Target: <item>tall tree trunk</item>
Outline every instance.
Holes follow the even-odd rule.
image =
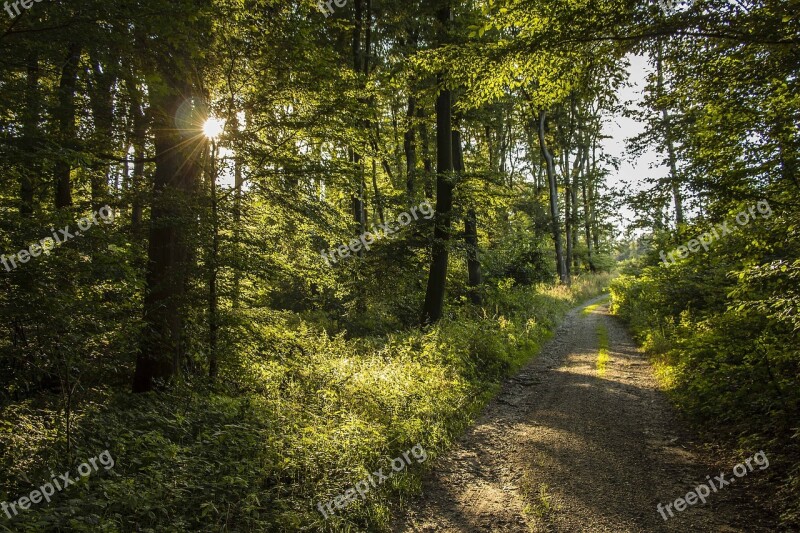
[[[594,185],[593,192],[591,195],[593,198],[592,224],[593,238],[594,247],[595,251],[598,251],[600,247],[599,242],[599,234],[598,213],[597,204],[599,196],[599,179],[592,184]]]
[[[404,149],[406,160],[406,190],[409,201],[409,206],[413,202],[416,176],[416,138],[414,124],[414,119],[416,112],[416,98],[410,95],[408,99],[407,119],[406,130],[404,134]]]
[[[564,257],[563,250],[560,226],[560,219],[558,211],[558,201],[557,184],[555,172],[554,159],[547,146],[545,134],[546,132],[546,111],[541,111],[539,115],[539,121],[538,132],[540,147],[546,162],[546,168],[549,186],[550,206],[550,212],[552,223],[552,229],[555,245],[557,270],[560,282],[564,284],[568,283],[567,270]]]
[[[469,207],[466,212],[464,221],[465,225],[464,241],[465,239],[468,273],[469,298],[474,304],[479,305],[482,303],[481,293],[479,288],[482,283],[482,275],[478,249],[477,224],[477,216],[474,207]],[[463,148],[460,129],[457,126],[453,131],[452,135],[453,165],[456,179],[460,179],[465,169],[463,154]]]
[[[571,191],[572,197],[573,214],[572,227],[572,238],[573,260],[573,273],[579,273],[579,257],[575,252],[578,246],[579,222],[578,197],[577,193],[578,189],[578,175],[576,172],[573,176]]]
[[[135,78],[132,73],[126,79],[126,84],[131,101],[130,114],[132,118],[132,134],[131,143],[134,149],[134,159],[131,183],[131,229],[134,236],[140,236],[142,232],[143,198],[145,187],[145,167],[147,122],[143,104],[142,93]]]
[[[356,186],[356,190],[352,197],[352,207],[354,219],[357,225],[357,234],[360,235],[365,232],[366,224],[366,218],[364,212],[364,171],[362,157],[358,150],[354,146],[350,151],[350,161],[355,172],[357,181]],[[355,8],[355,21],[352,40],[352,49],[353,69],[357,76],[362,76],[365,63],[362,50],[362,37],[364,13],[362,0],[355,0],[354,4]],[[360,129],[364,127],[363,122],[359,120],[357,125]],[[364,251],[359,251],[358,256],[362,255]]]
[[[572,198],[571,189],[572,189],[569,177],[569,165],[567,165],[567,171],[565,183],[564,197],[565,205],[565,227],[566,249],[566,255],[565,259],[567,283],[571,283],[573,253],[573,246],[572,231],[573,227],[572,210]]]
[[[372,0],[366,0],[365,37],[363,63],[363,72],[366,78],[370,73],[370,66],[372,50]],[[358,17],[361,18],[362,14]]]
[[[233,244],[236,256],[238,257],[242,230],[241,224],[242,204],[242,195],[243,179],[241,149],[239,144],[234,144],[234,194],[233,217]],[[237,261],[234,269],[233,276],[232,305],[233,309],[238,309],[240,305],[241,268]],[[234,111],[230,114],[231,130],[235,135],[239,135],[240,127],[239,120],[235,109],[234,102],[231,102],[230,109]]]
[[[418,114],[417,105],[417,100],[415,95],[416,87],[415,77],[411,76],[408,83],[408,94],[406,120],[403,146],[404,146],[406,173],[406,190],[409,207],[413,204],[415,195],[417,172],[417,147],[415,123],[415,118]],[[414,54],[418,47],[418,32],[410,26],[407,30],[408,45],[409,49],[408,54]]]
[[[218,373],[218,334],[219,330],[218,313],[218,304],[219,300],[217,286],[219,270],[218,266],[219,258],[219,228],[218,205],[216,181],[217,173],[216,165],[217,153],[216,141],[211,141],[209,181],[210,188],[212,235],[212,244],[210,252],[211,257],[208,262],[209,270],[209,379],[213,383]]]
[[[508,144],[506,130],[505,110],[501,107],[499,107],[498,114],[499,119],[498,122],[498,170],[501,174],[502,179],[505,180],[505,178],[507,167],[507,156]]]
[[[122,146],[122,152],[124,155],[125,162],[122,167],[122,178],[121,189],[117,186],[117,192],[122,194],[122,196],[126,198],[130,195],[131,187],[131,175],[129,161],[129,156],[131,148],[130,139],[130,133],[126,131],[126,136]],[[120,204],[120,211],[126,215],[129,215],[127,203]]]
[[[431,324],[439,320],[443,314],[449,253],[448,249],[451,230],[451,216],[453,197],[453,159],[452,98],[451,91],[446,88],[444,75],[440,73],[437,77],[440,90],[436,104],[437,136],[437,171],[435,221],[434,239],[432,247],[432,257],[422,317],[423,325]],[[446,41],[446,33],[451,21],[451,11],[449,3],[437,13],[440,26],[440,44]]]
[[[394,166],[396,168],[401,180],[403,179],[403,172],[402,170],[404,165],[402,161],[404,154],[401,154],[401,145],[399,133],[400,130],[398,122],[398,117],[400,110],[399,105],[393,101],[390,106],[392,121],[393,151],[392,151]],[[384,157],[381,162],[384,164],[384,169],[390,168]],[[374,107],[376,118],[379,113],[379,107]],[[392,176],[391,183],[395,183]],[[377,125],[380,125],[379,120]]]
[[[588,160],[588,149],[586,152],[587,163],[583,171],[581,182],[583,206],[584,206],[584,235],[587,247],[588,262],[590,270],[594,273],[595,269],[593,259],[593,249],[591,235],[591,226],[592,200],[590,197],[592,186],[591,182],[594,175],[594,169],[589,169]],[[592,144],[592,157],[594,164],[595,150],[595,143],[593,139]]]
[[[373,156],[372,161],[372,182],[374,194],[375,210],[378,215],[378,219],[382,225],[385,221],[381,195],[378,185],[377,176],[377,162]]]
[[[375,133],[375,141],[372,142],[374,154],[371,159],[372,167],[372,181],[374,198],[375,210],[381,223],[384,223],[384,214],[381,195],[377,180],[377,169],[376,158],[379,157],[380,147],[380,123],[376,119],[369,129],[374,129]],[[366,15],[365,50],[363,64],[363,72],[365,79],[369,78],[372,53],[372,0],[366,0]],[[382,167],[387,176],[391,182],[392,175],[391,166],[381,157]],[[369,100],[370,108],[375,109],[376,107],[374,96]],[[363,230],[366,231],[366,220]]]
[[[112,90],[116,82],[115,77],[108,72],[108,65],[105,71],[98,58],[92,58],[92,72],[90,96],[90,100],[95,130],[95,144],[103,154],[110,154],[114,151],[113,136],[113,125],[114,111]],[[108,196],[108,184],[110,180],[111,164],[104,163],[99,173],[93,172],[91,180],[91,192],[93,209],[97,210],[105,204]]]
[[[599,179],[594,178],[598,176],[597,171],[597,157],[596,153],[597,145],[596,139],[594,140],[592,154],[592,178],[589,182],[588,186],[589,190],[589,201],[591,208],[591,217],[590,228],[595,252],[597,252],[599,247],[598,244],[599,239],[598,234],[597,212],[598,208],[597,202],[598,194],[597,194]]]
[[[58,130],[58,141],[62,151],[75,149],[76,133],[76,126],[75,97],[77,82],[78,66],[80,58],[81,46],[76,43],[71,43],[61,73],[58,92],[58,102],[54,115]],[[62,154],[54,163],[54,177],[56,186],[55,207],[60,208],[69,207],[73,205],[71,186],[71,165],[69,159]]]
[[[241,236],[241,217],[242,195],[242,188],[243,182],[241,158],[236,153],[234,164],[234,203],[233,218],[234,228],[233,243],[238,253]],[[234,270],[232,307],[238,310],[240,303],[241,269],[238,264]]]
[[[665,138],[668,153],[670,172],[670,184],[674,202],[676,222],[678,226],[682,225],[684,221],[683,205],[677,168],[677,160],[672,133],[671,118],[665,104],[662,104],[662,115]],[[657,81],[659,98],[664,96],[663,53],[663,44],[659,39],[657,51]]]
[[[573,254],[572,225],[572,210],[571,177],[568,144],[564,151],[562,159],[562,164],[564,180],[565,224],[565,230],[566,250],[565,261],[567,277],[567,284],[571,283]]]
[[[423,155],[424,183],[425,198],[433,198],[433,165],[430,152],[430,140],[426,117],[422,108],[418,108],[418,114],[420,134],[422,143]]]
[[[578,239],[580,223],[578,208],[578,199],[579,177],[583,172],[587,150],[584,142],[579,142],[577,151],[575,164],[573,166],[572,182],[571,186],[572,204],[572,238],[573,260],[573,272],[578,272],[579,266],[578,256],[574,254],[578,244]],[[579,136],[579,141],[583,139],[583,136]]]
[[[172,87],[169,92],[154,93],[152,102],[155,114],[154,128],[156,159],[144,306],[145,329],[137,358],[133,387],[133,392],[146,392],[154,389],[159,382],[168,382],[178,370],[184,349],[183,324],[185,291],[188,283],[190,250],[187,238],[193,231],[193,204],[202,168],[197,155],[202,153],[204,140],[198,138],[197,133],[176,130],[175,119],[181,105],[193,92],[190,86]]]
[[[35,202],[35,184],[40,166],[38,151],[40,144],[38,140],[38,133],[40,117],[40,103],[39,80],[40,76],[39,61],[36,52],[31,52],[27,60],[26,79],[25,110],[23,118],[23,136],[25,140],[24,145],[29,149],[35,149],[22,170],[21,174],[19,211],[21,215],[27,217],[33,214]]]
[[[498,171],[496,163],[495,150],[493,145],[492,134],[492,130],[491,126],[488,122],[484,127],[485,131],[486,142],[488,157],[489,169],[490,173],[494,174]]]
[[[356,191],[352,198],[352,210],[357,229],[357,235],[365,233],[366,221],[364,199],[364,191],[365,187],[364,174],[364,169],[361,155],[354,150],[351,150],[351,159],[352,165],[356,173]],[[363,254],[363,251],[359,251],[359,256]]]

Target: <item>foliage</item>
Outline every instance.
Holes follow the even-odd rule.
[[[419,442],[439,454],[503,378],[533,354],[566,310],[609,278],[585,274],[613,271],[615,201],[607,184],[619,162],[603,152],[604,127],[619,111],[628,53],[644,53],[659,70],[648,81],[641,116],[648,128],[633,147],[660,146],[671,176],[646,176],[650,189],[624,199],[637,210],[636,228],[656,245],[669,250],[764,197],[779,215],[664,269],[641,238],[620,255],[632,272],[617,283],[617,308],[664,359],[660,367],[690,412],[723,417],[735,436],[774,441],[790,462],[797,456],[796,402],[798,295],[798,21],[791,2],[700,0],[675,17],[665,17],[653,2],[506,0],[476,2],[351,0],[326,17],[314,0],[121,0],[42,3],[7,22],[0,37],[0,245],[8,255],[107,203],[117,219],[13,270],[0,269],[0,460],[5,468],[0,498],[14,498],[38,479],[109,447],[119,464],[19,518],[12,527],[27,530],[274,530],[387,528],[390,494],[410,493],[419,485],[414,471],[323,525],[312,503],[337,494],[401,449]],[[349,245],[376,225],[391,224],[423,201],[440,206],[435,218],[417,220],[332,266],[320,253]],[[445,295],[443,321],[420,330],[420,310],[432,294]],[[566,247],[560,285],[554,288],[554,242],[564,240]],[[669,224],[669,196],[685,203],[686,219]],[[226,121],[218,138],[204,137],[203,121],[211,117]],[[463,169],[453,173],[446,160],[463,149]],[[731,406],[761,417],[749,425]],[[426,274],[436,268],[436,287],[426,288]],[[445,140],[456,129],[461,145]],[[787,506],[787,521],[800,512]]]
[[[370,493],[325,523],[315,506],[338,495],[413,445],[422,444],[432,459],[446,449],[475,416],[502,379],[534,355],[568,308],[600,291],[608,280],[606,276],[578,278],[571,288],[513,287],[511,280],[494,289],[485,309],[466,307],[426,331],[404,330],[385,337],[346,338],[342,335],[331,336],[293,312],[252,312],[245,323],[247,332],[236,345],[236,359],[228,359],[220,376],[226,388],[215,392],[183,388],[155,395],[139,396],[98,386],[82,392],[73,407],[73,453],[64,456],[57,396],[7,406],[0,412],[3,459],[2,500],[14,500],[53,472],[75,471],[76,464],[108,447],[116,462],[114,469],[96,474],[56,496],[51,504],[34,506],[13,521],[15,531],[69,530],[78,531],[169,531],[387,530],[397,495],[416,492],[426,464],[394,478],[385,488]]]
[[[796,214],[779,214],[775,220],[759,221],[762,227],[745,229],[746,234],[728,237],[707,254],[697,253],[668,267],[662,264],[646,265],[621,276],[612,282],[613,311],[629,323],[646,350],[653,356],[661,380],[680,407],[690,415],[710,438],[736,443],[745,452],[762,447],[771,451],[779,466],[771,472],[780,488],[779,508],[787,525],[796,523],[798,510],[797,474],[800,467],[800,445],[796,423],[800,416],[800,353],[796,341],[797,306],[792,303],[796,296],[791,279],[795,274],[794,265],[779,262],[753,263],[753,259],[763,247],[761,236],[786,232],[786,218]],[[701,224],[688,229],[689,234],[704,230]],[[741,249],[748,249],[748,256],[742,258]]]

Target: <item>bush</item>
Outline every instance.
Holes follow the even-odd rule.
[[[782,284],[755,287],[751,268],[728,277],[719,262],[708,266],[704,257],[679,262],[668,268],[662,266],[646,267],[636,276],[622,275],[611,284],[612,311],[628,323],[639,341],[654,358],[658,375],[674,400],[709,436],[741,447],[744,454],[761,448],[768,450],[772,461],[785,467],[781,475],[776,468],[771,472],[780,488],[781,509],[785,524],[797,524],[799,506],[797,474],[800,469],[800,435],[795,424],[800,417],[800,351],[796,346],[795,314],[781,314],[788,306],[758,304],[766,298],[776,301],[786,300],[786,288],[773,292]]]
[[[14,519],[14,531],[255,531],[388,530],[393,497],[419,491],[419,473],[464,430],[496,389],[499,381],[533,356],[566,311],[579,301],[600,292],[608,276],[577,277],[572,287],[521,287],[508,280],[493,287],[484,309],[465,305],[427,331],[412,329],[382,336],[347,339],[343,333],[332,336],[290,311],[252,310],[241,316],[227,342],[231,349],[221,361],[220,378],[225,388],[206,392],[196,384],[166,393],[138,396],[101,387],[84,391],[72,406],[69,460],[63,460],[63,420],[56,398],[6,406],[0,413],[3,500],[12,501],[32,490],[31,483],[50,479],[49,473],[74,472],[76,464],[108,448],[116,463],[112,471],[101,471],[58,494],[51,503],[34,506]],[[430,458],[358,500],[323,523],[315,504],[330,500],[416,444],[424,446]]]

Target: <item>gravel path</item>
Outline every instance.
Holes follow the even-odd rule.
[[[659,391],[650,366],[621,325],[608,314],[607,304],[572,311],[542,353],[516,376],[506,382],[499,396],[488,406],[478,421],[449,453],[442,457],[423,484],[423,495],[418,502],[412,502],[408,514],[396,523],[394,531],[423,531],[460,532],[588,531],[592,532],[691,531],[776,531],[748,495],[755,485],[747,476],[711,495],[705,505],[698,503],[665,522],[655,506],[672,502],[711,476],[730,471],[736,463],[714,465],[689,439],[663,393]],[[748,477],[757,477],[761,472],[756,468]]]

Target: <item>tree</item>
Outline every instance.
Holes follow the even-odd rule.
[[[422,316],[422,323],[426,325],[434,323],[442,317],[444,302],[449,254],[448,246],[451,232],[451,216],[453,200],[453,158],[452,97],[451,92],[446,86],[446,76],[441,72],[438,76],[439,92],[436,104],[437,138],[437,163],[435,228],[432,249],[432,255],[425,301]],[[440,26],[440,42],[444,42],[452,19],[450,6],[447,2],[438,13],[438,19]]]
[[[566,259],[563,252],[563,247],[560,226],[560,219],[558,211],[558,188],[555,174],[554,159],[547,146],[546,137],[546,125],[547,115],[545,111],[540,111],[538,123],[538,136],[542,154],[546,162],[546,169],[548,182],[550,202],[550,213],[552,224],[552,230],[555,247],[557,271],[561,283],[565,284],[569,283],[569,275],[567,269]]]
[[[205,44],[199,38],[179,46],[168,31],[159,34],[155,51],[165,54],[155,59],[156,76],[160,83],[150,86],[153,117],[154,148],[156,164],[152,197],[144,306],[145,327],[137,356],[133,385],[134,392],[147,392],[172,379],[178,371],[186,349],[184,325],[187,291],[194,254],[190,247],[190,237],[194,232],[197,194],[202,172],[201,154],[205,151],[206,141],[202,134],[202,127],[207,114],[202,91],[193,79],[192,72],[200,69],[200,65],[194,61],[191,47],[202,48]],[[176,16],[188,17],[191,13],[200,27],[209,22],[200,15],[199,7],[190,5],[176,6]],[[177,27],[173,31],[180,32],[183,28]]]

